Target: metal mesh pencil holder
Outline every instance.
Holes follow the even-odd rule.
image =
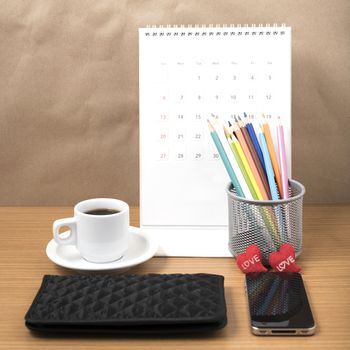
[[[302,252],[302,215],[303,197],[305,193],[305,189],[303,185],[294,180],[289,180],[289,199],[261,201],[263,200],[250,200],[237,196],[231,183],[227,186],[229,227],[229,249],[234,257],[244,252],[250,244],[255,244],[261,249],[263,264],[268,265],[268,258],[271,253],[278,250],[282,244],[289,243],[293,245],[297,257]]]

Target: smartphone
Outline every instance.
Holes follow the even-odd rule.
[[[314,334],[316,327],[303,282],[302,276],[298,273],[260,272],[262,273],[252,273],[246,274],[246,291],[250,314],[251,330],[254,335],[301,335],[305,336]]]

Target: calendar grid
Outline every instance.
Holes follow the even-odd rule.
[[[225,189],[228,180],[207,128],[207,119],[213,114],[218,116],[224,123],[245,112],[255,125],[259,126],[262,113],[271,120],[280,116],[287,134],[286,140],[289,162],[291,157],[291,27],[273,25],[261,26],[200,26],[168,26],[143,28],[139,30],[140,50],[140,191],[141,225],[148,227],[221,227],[227,225],[227,209]]]

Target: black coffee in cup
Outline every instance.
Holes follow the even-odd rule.
[[[119,210],[106,208],[96,208],[98,209],[93,209],[85,212],[83,213],[90,215],[97,215],[102,216],[115,214],[120,212]]]

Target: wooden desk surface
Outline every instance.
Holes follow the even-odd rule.
[[[350,265],[348,261],[350,253],[350,206],[305,206],[304,225],[304,244],[302,256],[298,259],[308,292],[315,319],[318,325],[317,334],[311,337],[258,337],[250,334],[246,301],[244,293],[244,276],[235,265],[233,258],[154,258],[144,264],[129,271],[136,274],[153,273],[186,273],[205,272],[225,275],[225,289],[228,312],[228,326],[213,335],[202,336],[122,337],[81,336],[59,337],[34,336],[25,326],[23,318],[35,295],[44,274],[73,274],[74,272],[56,266],[46,257],[45,248],[52,235],[51,228],[53,219],[71,216],[72,208],[0,208],[0,342],[0,349],[67,349],[116,349],[202,349],[299,349],[350,349]],[[132,225],[138,226],[138,209],[132,209],[131,216]]]

